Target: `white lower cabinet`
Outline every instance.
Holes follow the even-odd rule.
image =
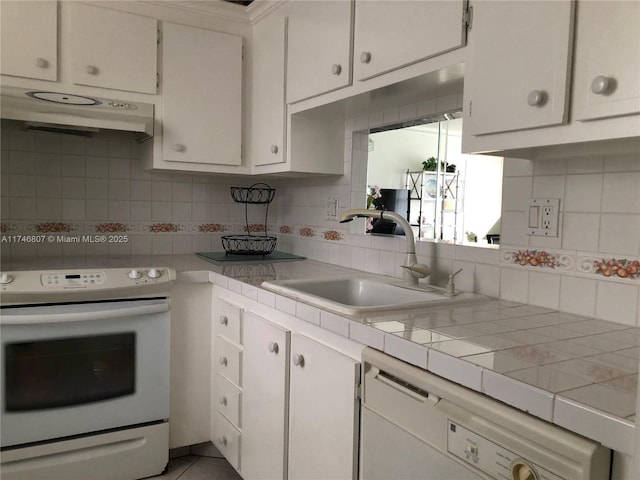
[[[357,479],[357,437],[359,421],[359,401],[356,390],[360,380],[359,363],[344,355],[304,336],[293,334],[291,345],[291,362],[289,413],[289,462],[288,479]]]
[[[212,291],[209,283],[183,283],[179,280],[171,288],[172,316],[171,327],[170,426],[170,448],[177,448],[208,441],[210,437],[209,425],[210,411],[210,396],[211,370],[203,367],[209,365],[211,356],[211,327],[210,316]]]
[[[262,478],[275,479],[286,479],[286,446],[288,419],[289,365],[289,354],[290,332],[283,328],[253,314],[249,313],[245,315],[244,358],[244,385],[242,411],[243,415],[242,475],[245,480]]]
[[[242,441],[242,399],[244,394],[242,385],[243,341],[243,331],[244,311],[240,306],[214,297],[213,307],[212,338],[213,349],[211,357],[211,368],[212,376],[210,402],[211,419],[210,438],[212,442],[236,470],[241,471],[241,460],[240,456]]]
[[[245,480],[260,479],[310,479],[355,480],[358,476],[358,455],[360,362],[330,347],[332,333],[319,332],[322,342],[315,340],[314,327],[301,320],[257,305],[255,312],[250,301],[244,304],[234,298],[234,302],[241,305],[242,346],[231,343],[220,333],[216,334],[212,407],[213,423],[211,436],[214,443]],[[229,303],[223,303],[218,299],[214,304],[214,318],[219,319],[221,306],[228,309]],[[224,322],[216,321],[213,328],[219,332],[226,327]],[[234,351],[241,358],[237,364],[229,359]],[[238,415],[233,404],[234,400],[241,401]],[[236,374],[235,365],[240,365],[240,371]],[[339,342],[348,341],[340,337]]]

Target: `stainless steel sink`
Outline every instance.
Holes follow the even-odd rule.
[[[463,292],[453,296],[447,296],[444,289],[430,286],[421,287],[405,287],[391,281],[380,281],[375,279],[352,277],[332,279],[286,280],[263,282],[261,286],[266,289],[336,313],[350,315],[363,315],[383,311],[412,309],[430,306],[439,306],[484,300],[484,296]]]

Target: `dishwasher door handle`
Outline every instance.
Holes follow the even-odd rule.
[[[395,378],[386,374],[382,371],[378,371],[375,375],[376,379],[388,387],[394,389],[419,401],[432,403],[433,405],[437,404],[440,398],[433,394],[423,390],[408,383],[402,382]]]

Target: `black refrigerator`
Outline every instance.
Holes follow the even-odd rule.
[[[409,221],[410,209],[410,205],[409,198],[410,190],[406,189],[380,189],[381,197],[372,201],[377,210],[393,211],[399,214]],[[403,228],[392,221],[388,220],[379,220],[373,219],[373,227],[370,233],[375,234],[386,234],[405,235]]]

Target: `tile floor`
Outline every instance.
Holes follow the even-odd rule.
[[[187,455],[170,459],[168,471],[162,475],[151,477],[151,479],[166,480],[241,480],[240,476],[224,458],[211,457],[194,455]]]

